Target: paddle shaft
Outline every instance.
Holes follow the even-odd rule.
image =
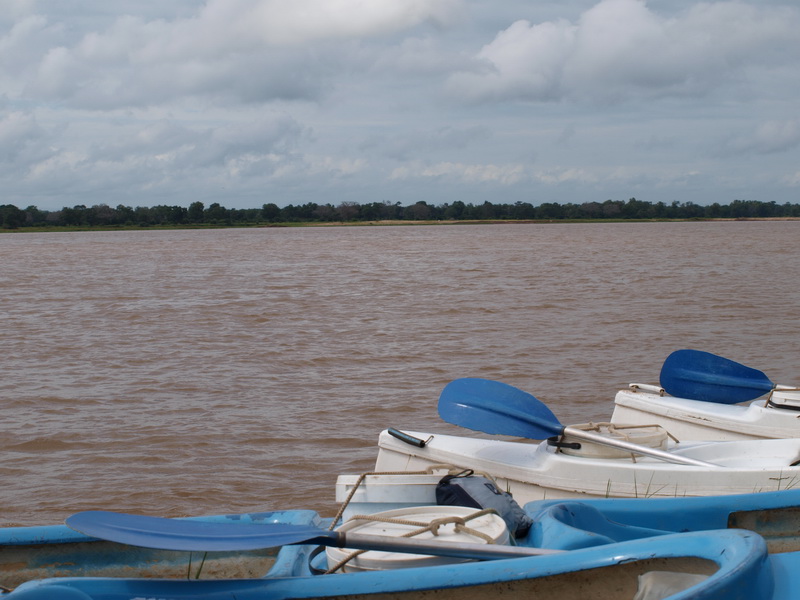
[[[463,377],[448,384],[440,396],[438,408],[441,417],[451,423],[486,433],[525,437],[531,439],[544,439],[550,436],[568,434],[581,439],[678,464],[706,467],[719,467],[713,464],[581,430],[563,426],[547,406],[530,394],[504,383],[490,380]]]
[[[572,427],[563,427],[562,434],[607,446],[627,450],[633,453],[648,456],[677,464],[693,466],[720,468],[720,465],[682,456],[617,439],[611,438],[595,433]]]
[[[487,560],[551,554],[563,552],[558,550],[518,546],[440,541],[433,540],[429,541],[411,538],[395,537],[339,532],[336,539],[320,539],[313,540],[321,545],[368,550],[429,555],[481,560]]]

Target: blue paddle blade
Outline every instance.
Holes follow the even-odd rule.
[[[262,523],[208,522],[170,519],[100,511],[86,511],[68,517],[66,522],[69,527],[95,538],[134,546],[177,551],[240,551],[299,544],[331,546],[416,554],[425,554],[484,560],[548,554],[558,551],[544,549],[477,543],[468,543],[357,534],[349,534],[303,525]],[[31,596],[39,600],[48,596]]]
[[[68,517],[65,522],[69,527],[91,537],[141,547],[170,550],[189,551],[219,551],[250,550],[302,543],[329,545],[337,539],[338,533],[311,526],[287,524],[212,522],[193,521],[117,513],[104,511],[84,511]]]
[[[438,406],[439,415],[447,422],[484,433],[514,436],[532,439],[541,439],[560,434],[564,428],[548,407],[530,394],[502,382],[473,378],[462,378],[454,381],[445,386],[440,396]]]
[[[731,360],[703,351],[685,349],[673,352],[665,361],[660,374],[660,383],[666,392],[676,397],[726,404],[734,404],[755,399],[773,389],[774,385],[763,372],[740,364]]]

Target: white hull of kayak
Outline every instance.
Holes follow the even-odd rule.
[[[673,436],[681,441],[698,440],[738,440],[772,438],[776,439],[800,437],[800,411],[787,408],[770,406],[765,398],[743,405],[733,405],[680,398],[660,394],[657,387],[632,384],[631,389],[619,391],[616,395],[614,409],[611,419],[611,423],[636,425],[653,424],[662,426]]]
[[[800,486],[800,467],[791,465],[800,459],[800,439],[692,443],[670,445],[669,452],[721,465],[717,468],[681,465],[642,456],[631,458],[595,458],[562,454],[545,442],[535,443],[503,441],[413,432],[405,432],[428,442],[422,448],[403,442],[385,431],[380,434],[375,472],[420,471],[434,465],[449,465],[489,474],[496,479],[498,487],[511,493],[519,504],[544,499],[591,497],[672,497],[726,495],[782,490]]]

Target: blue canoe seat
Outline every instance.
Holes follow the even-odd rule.
[[[622,524],[611,520],[596,508],[583,503],[567,501],[550,506],[536,515],[527,537],[526,544],[537,547],[565,550],[570,550],[596,546],[671,533],[671,532]]]

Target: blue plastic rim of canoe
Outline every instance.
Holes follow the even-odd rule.
[[[63,585],[42,584],[28,589],[17,590],[12,593],[15,600],[91,600],[91,597],[82,591]]]
[[[660,384],[671,396],[725,404],[734,404],[755,399],[773,389],[774,385],[764,373],[731,360],[703,351],[686,349],[673,352],[665,361],[661,371]]]

